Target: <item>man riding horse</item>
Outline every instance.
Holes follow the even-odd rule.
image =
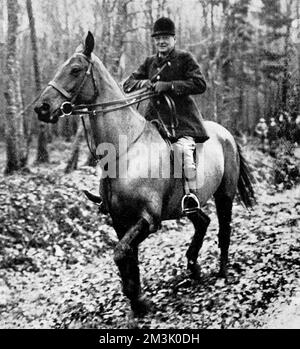
[[[162,17],[155,22],[152,35],[154,39],[157,50],[157,54],[146,58],[144,62],[125,82],[123,86],[125,93],[129,93],[144,88],[152,89],[159,95],[153,98],[149,103],[146,111],[145,118],[150,121],[157,119],[164,124],[175,141],[173,145],[175,153],[183,156],[183,163],[184,175],[186,180],[185,191],[186,194],[182,203],[183,213],[191,213],[200,208],[200,204],[195,193],[197,188],[195,156],[196,142],[198,145],[197,150],[201,153],[203,149],[202,143],[209,139],[203,124],[203,120],[200,112],[190,95],[201,94],[206,91],[206,83],[200,69],[199,65],[193,56],[188,52],[175,49],[176,39],[175,26],[172,20],[168,18]],[[170,96],[174,102],[175,108],[171,110],[164,95]],[[199,158],[203,158],[200,153]]]
[[[194,58],[189,52],[175,49],[176,39],[175,26],[172,20],[168,18],[162,17],[155,22],[152,35],[154,39],[157,51],[157,54],[146,58],[145,62],[124,82],[124,91],[127,93],[146,87],[153,89],[159,96],[152,99],[149,103],[146,112],[145,118],[150,121],[159,118],[167,127],[172,134],[172,126],[175,128],[173,136],[175,140],[174,146],[176,154],[183,154],[183,162],[184,174],[187,181],[186,193],[190,199],[183,202],[189,207],[184,206],[183,211],[190,210],[194,208],[200,207],[196,195],[189,195],[197,189],[195,156],[196,143],[203,143],[209,138],[204,127],[201,114],[190,95],[201,94],[205,92],[206,88],[206,83],[200,69],[199,65]],[[165,94],[169,95],[174,100],[176,115],[172,115],[172,111],[169,107],[167,101],[163,96]],[[175,125],[171,125],[174,117],[175,117]],[[160,74],[156,74],[158,70],[162,70]],[[165,64],[166,68],[162,69]]]
[[[91,126],[91,135],[96,148],[106,145],[111,149],[119,151],[113,159],[119,171],[117,176],[102,176],[100,180],[100,197],[96,197],[96,202],[102,198],[112,218],[112,225],[118,237],[118,241],[114,249],[114,260],[119,270],[124,293],[130,302],[131,308],[135,316],[143,316],[150,308],[143,294],[140,280],[139,259],[139,245],[150,235],[158,231],[161,222],[180,218],[182,214],[182,206],[179,201],[184,195],[182,177],[170,176],[153,177],[145,176],[145,169],[149,164],[149,157],[141,149],[145,150],[153,144],[158,145],[161,161],[151,163],[151,173],[160,173],[161,165],[170,161],[170,147],[155,127],[131,107],[130,98],[137,102],[137,95],[157,96],[152,92],[134,93],[126,99],[119,86],[98,57],[93,53],[95,45],[94,36],[89,32],[84,42],[57,70],[54,77],[38,98],[34,109],[41,121],[54,124],[59,121],[59,116],[88,115]],[[220,250],[220,261],[219,276],[226,278],[228,266],[228,254],[230,242],[233,200],[238,190],[241,200],[246,207],[252,207],[254,198],[250,172],[240,148],[228,130],[214,122],[208,121],[204,123],[210,139],[203,145],[203,161],[197,159],[199,173],[203,167],[203,181],[197,183],[197,196],[202,206],[214,195],[219,225],[218,239]],[[149,104],[157,109],[157,102],[164,103],[162,91],[168,91],[176,103],[178,124],[175,134],[177,141],[185,137],[190,137],[188,144],[195,144],[195,141],[204,141],[208,138],[201,124],[201,119],[188,94],[204,92],[205,84],[198,66],[190,54],[180,51],[175,51],[175,31],[171,22],[164,19],[163,31],[157,23],[153,34],[167,38],[157,38],[158,55],[147,59],[145,66],[150,70],[145,72],[143,79],[133,76],[128,80],[140,85],[148,85],[153,76],[162,75],[153,83],[159,97]],[[197,260],[210,220],[197,206],[195,211],[187,215],[194,227],[194,233],[186,254],[188,271],[191,278],[201,280],[201,267]],[[128,140],[127,152],[120,151],[120,135],[126,136]],[[160,62],[166,59],[165,55],[169,58],[166,65],[159,65],[156,75],[154,61]],[[106,163],[100,162],[101,169],[106,172]],[[162,113],[161,117],[168,124],[167,116]],[[123,169],[126,164],[126,177]],[[190,156],[193,161],[192,152],[190,148]],[[166,53],[161,56],[160,51]]]

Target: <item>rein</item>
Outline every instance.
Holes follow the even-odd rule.
[[[81,91],[86,81],[87,77],[91,75],[93,81],[94,89],[95,87],[94,99],[96,99],[98,92],[92,72],[93,61],[89,59],[85,54],[77,53],[82,56],[88,61],[89,65],[87,71],[83,80],[76,92],[73,98],[70,93],[65,90],[54,81],[50,81],[49,85],[53,87],[65,97],[70,100],[62,104],[60,109],[62,113],[62,117],[66,116],[75,115],[83,115],[96,116],[98,112],[103,115],[107,113],[115,111],[128,107],[132,105],[141,103],[143,101],[151,98],[158,95],[155,93],[145,88],[130,94],[126,97],[124,99],[94,104],[87,104],[75,105],[74,103],[76,99]],[[166,61],[156,74],[152,77],[151,82],[153,82],[156,78],[166,67],[171,65],[170,61]],[[170,105],[170,103],[166,97],[168,105]],[[100,108],[96,109],[91,110],[93,108]]]
[[[113,101],[94,104],[87,104],[75,105],[70,102],[64,102],[61,107],[62,116],[79,115],[86,115],[95,116],[99,113],[104,114],[123,109],[151,98],[157,95],[156,93],[143,89],[133,93],[129,95],[123,99]]]
[[[83,104],[75,106],[70,102],[66,102],[62,104],[61,109],[62,113],[62,117],[66,116],[75,115],[80,115],[84,130],[86,140],[88,148],[95,162],[99,161],[98,160],[95,149],[92,149],[92,143],[89,139],[88,131],[84,119],[84,115],[95,116],[100,112],[103,116],[107,113],[123,109],[135,104],[138,104],[143,101],[151,98],[157,94],[146,90],[142,90],[133,93],[129,96],[121,100],[117,100],[109,102],[100,103],[94,104]],[[132,142],[130,146],[136,143],[144,133],[145,127],[137,138]],[[100,106],[100,109],[91,109],[92,108],[96,108]],[[89,109],[91,110],[85,110]]]

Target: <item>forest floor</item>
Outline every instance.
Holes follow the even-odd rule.
[[[251,212],[245,209],[236,201],[234,205],[228,282],[218,279],[215,274],[218,268],[219,250],[217,244],[218,227],[213,202],[209,202],[205,209],[212,219],[199,258],[202,268],[202,280],[196,282],[187,278],[185,254],[193,234],[192,225],[185,218],[164,223],[161,230],[149,237],[140,247],[140,266],[143,290],[145,294],[156,306],[144,319],[133,319],[130,314],[128,302],[122,293],[117,269],[113,261],[113,248],[117,241],[109,217],[97,213],[97,208],[87,201],[81,192],[83,188],[97,193],[99,173],[96,169],[82,166],[67,176],[63,172],[70,145],[57,142],[51,145],[51,165],[37,167],[31,164],[29,173],[3,177],[4,157],[0,158],[0,328],[160,328],[184,328],[188,329],[211,328],[300,328],[300,261],[299,257],[300,249],[300,185],[286,191],[273,185],[273,160],[250,145],[245,147],[244,151],[256,179],[255,190],[258,202]],[[2,155],[4,150],[0,144]]]

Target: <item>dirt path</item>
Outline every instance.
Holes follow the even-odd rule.
[[[266,316],[265,321],[264,329],[300,329],[300,279],[298,285],[293,296],[288,301],[288,305],[286,302],[278,305],[278,302],[272,306],[272,314]]]
[[[112,249],[101,251],[87,261],[88,251],[80,250],[72,252],[77,256],[76,262],[69,263],[64,250],[58,247],[51,253],[43,249],[29,249],[28,256],[35,260],[36,271],[27,268],[15,269],[0,269],[0,328],[126,328],[130,327],[153,328],[272,328],[299,327],[300,309],[299,290],[292,298],[292,303],[286,306],[295,287],[295,279],[299,276],[298,269],[292,270],[295,261],[299,261],[299,220],[300,188],[276,194],[261,194],[255,211],[247,212],[237,203],[234,208],[233,235],[230,251],[230,283],[224,284],[213,276],[218,267],[217,228],[217,221],[214,215],[200,256],[203,278],[200,284],[190,282],[185,273],[185,253],[192,236],[192,227],[188,221],[170,222],[159,232],[148,238],[142,245],[140,254],[142,282],[145,295],[157,304],[156,311],[137,323],[128,317],[128,303],[122,294],[118,272],[113,262]],[[111,227],[101,225],[101,229],[113,240],[115,236]],[[87,250],[91,249],[88,240],[84,240]],[[278,263],[278,257],[286,257]],[[214,210],[209,204],[207,210]]]
[[[266,316],[262,319],[264,329],[300,329],[300,279],[299,277],[295,284],[296,285],[293,296],[280,302],[277,300],[272,304],[268,310]],[[300,205],[300,191],[299,187],[287,192],[289,198],[289,193],[291,196],[296,198],[296,204]],[[300,158],[300,148],[297,148],[297,154],[294,154]],[[297,215],[298,223],[300,220],[300,214]]]
[[[298,281],[300,273],[299,257],[300,253],[300,186],[278,194],[269,184],[272,180],[265,168],[271,168],[271,161],[265,155],[250,149],[246,155],[258,180],[255,189],[258,200],[257,206],[250,213],[238,203],[234,204],[230,251],[229,282],[225,283],[216,278],[219,257],[218,240],[218,225],[213,206],[210,202],[206,208],[212,220],[199,258],[203,276],[200,282],[191,282],[186,272],[186,253],[193,234],[192,225],[185,219],[164,224],[162,230],[152,235],[141,245],[140,252],[141,281],[144,293],[155,305],[153,312],[140,321],[133,321],[129,315],[129,305],[122,293],[118,271],[113,261],[113,248],[116,241],[115,233],[105,217],[99,217],[97,209],[81,196],[80,190],[98,188],[98,176],[93,169],[82,168],[67,176],[63,175],[63,165],[52,164],[52,168],[34,169],[32,174],[0,178],[0,209],[6,219],[0,218],[0,314],[0,328],[185,328],[189,329],[210,328],[278,328],[294,327],[299,328],[300,306]],[[61,155],[57,153],[58,164],[61,160]]]

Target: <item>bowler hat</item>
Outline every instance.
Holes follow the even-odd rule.
[[[175,36],[175,26],[174,22],[170,19],[165,17],[160,17],[155,23],[153,27],[153,32],[151,36],[154,37],[160,35],[170,35]]]

